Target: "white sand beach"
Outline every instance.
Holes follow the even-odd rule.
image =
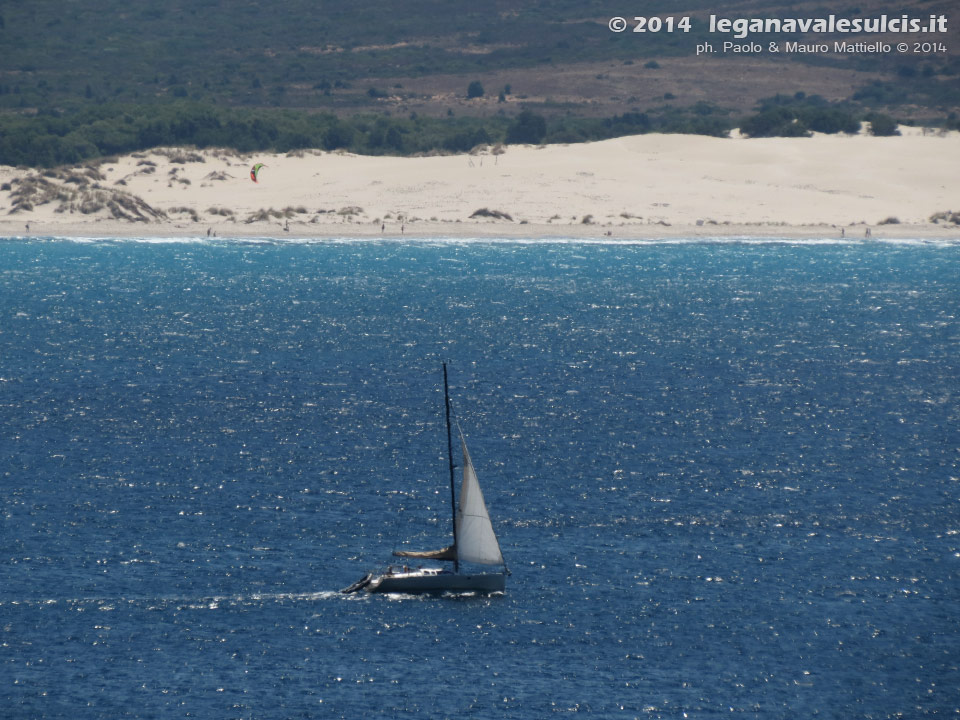
[[[589,237],[646,238],[690,236],[866,237],[960,237],[960,226],[948,221],[931,222],[934,214],[960,210],[960,134],[903,128],[901,137],[873,137],[868,135],[757,139],[649,134],[586,144],[489,148],[475,154],[403,158],[306,151],[286,155],[248,154],[213,150],[157,149],[69,169],[45,171],[0,166],[0,236],[40,235],[90,237],[132,236],[307,237]],[[265,163],[256,184],[249,177],[253,162]]]

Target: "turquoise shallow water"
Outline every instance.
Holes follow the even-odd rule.
[[[960,710],[960,245],[949,243],[798,243],[782,241],[677,241],[668,243],[147,241],[12,239],[0,242],[0,694],[6,718],[550,717],[572,713],[608,718],[876,718],[953,716]],[[437,598],[343,596],[336,591],[380,564],[400,542],[439,547],[449,532],[440,360],[450,360],[453,397],[511,573],[505,596]]]

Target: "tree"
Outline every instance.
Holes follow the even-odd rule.
[[[875,136],[892,136],[900,134],[896,120],[888,115],[878,113],[870,116],[870,133]]]
[[[353,141],[354,135],[354,131],[351,126],[340,120],[336,120],[325,132],[323,142],[324,149],[328,150],[332,150],[349,147]]]
[[[385,141],[386,145],[390,148],[397,151],[402,151],[404,143],[402,135],[396,126],[391,126],[386,134]]]
[[[447,150],[454,152],[468,152],[473,148],[479,145],[485,145],[491,143],[491,138],[488,132],[481,127],[474,130],[465,130],[448,137],[443,141],[442,146]]]
[[[525,110],[519,114],[514,122],[507,130],[506,142],[510,144],[539,144],[546,135],[546,121],[543,117],[528,110]]]
[[[470,99],[481,97],[484,95],[484,90],[483,86],[480,81],[476,80],[469,84],[467,92],[467,98]]]
[[[743,133],[752,137],[803,137],[809,135],[808,128],[796,115],[792,109],[783,106],[771,107],[743,120],[740,128]]]
[[[801,119],[812,131],[831,134],[840,132],[854,134],[860,130],[860,120],[850,112],[837,108],[815,108],[802,114]]]

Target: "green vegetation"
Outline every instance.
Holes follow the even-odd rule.
[[[491,129],[502,137],[507,121],[484,122],[470,117],[451,120],[415,119],[403,120],[372,116],[357,116],[350,120],[342,120],[331,114],[313,114],[300,111],[226,109],[200,104],[182,102],[159,106],[104,105],[65,113],[46,112],[30,117],[8,115],[0,117],[0,164],[50,166],[79,162],[87,159],[163,146],[228,147],[241,152],[262,151],[286,152],[309,148],[330,150],[343,149],[370,154],[406,154],[445,149],[455,151],[469,149],[482,142],[489,142]]]
[[[480,146],[502,144],[578,143],[653,132],[726,136],[734,126],[751,137],[804,137],[812,133],[855,133],[865,122],[873,135],[897,134],[897,122],[893,117],[849,103],[829,103],[819,96],[779,95],[763,100],[755,114],[742,118],[703,101],[689,108],[660,107],[643,112],[629,112],[606,118],[584,118],[571,115],[548,118],[528,108],[513,116],[433,118],[362,114],[342,118],[330,113],[310,113],[300,110],[225,108],[186,101],[172,102],[163,106],[114,104],[80,107],[68,112],[43,111],[33,115],[0,113],[0,165],[47,167],[80,163],[90,159],[165,146],[221,147],[243,152],[287,152],[304,149],[343,150],[360,154],[410,155],[442,152],[463,153]],[[956,117],[948,119],[946,127],[957,123]]]
[[[756,113],[741,120],[740,131],[751,137],[807,137],[813,132],[830,134],[841,133],[858,133],[865,122],[869,133],[876,136],[899,135],[898,122],[895,118],[856,101],[840,102],[830,102],[817,95],[808,96],[800,92],[792,96],[778,95],[761,100]],[[960,129],[956,114],[950,113],[939,125],[946,129]],[[913,124],[907,120],[904,124]]]
[[[891,136],[900,134],[897,126],[897,122],[890,116],[878,113],[875,113],[869,116],[869,130],[872,135],[877,136]]]
[[[853,132],[865,121],[875,135],[897,131],[892,117],[919,110],[920,119],[946,115],[945,128],[960,128],[960,88],[955,81],[960,64],[949,52],[910,60],[899,55],[876,59],[796,57],[790,61],[872,72],[871,80],[844,103],[829,102],[815,95],[776,96],[762,101],[748,117],[741,117],[761,91],[734,109],[703,101],[687,107],[674,58],[689,57],[697,42],[712,39],[699,21],[690,33],[647,32],[640,43],[633,33],[611,33],[604,20],[612,11],[599,0],[488,1],[451,8],[444,0],[407,0],[401,9],[386,0],[318,4],[313,0],[171,0],[159,4],[128,3],[121,0],[31,0],[1,4],[0,26],[0,163],[48,167],[164,145],[223,146],[243,152],[316,148],[374,154],[465,152],[479,145],[503,143],[574,143],[647,132],[695,133],[721,136],[737,125],[752,136]],[[735,59],[711,60],[713,98],[722,98],[723,79]],[[684,11],[701,18],[716,9],[704,0],[690,0]],[[564,80],[562,100],[549,97],[556,84],[541,81],[555,72]],[[761,0],[759,7],[769,14],[788,6],[784,0]],[[653,77],[657,81],[655,95],[632,90]]]
[[[706,32],[705,15],[717,9],[705,0],[689,0],[682,12],[697,17],[691,33],[646,32],[641,40],[632,33],[610,33],[605,20],[614,10],[599,0],[540,0],[535,3],[500,0],[451,7],[445,0],[409,0],[400,7],[387,0],[353,0],[348,3],[320,3],[310,0],[172,0],[161,3],[132,3],[122,0],[31,0],[1,4],[0,16],[0,109],[53,108],[78,100],[87,103],[164,103],[174,98],[229,106],[318,108],[337,112],[351,89],[377,87],[377,81],[449,75],[463,76],[465,82],[508,69],[564,67],[575,63],[620,62],[668,76],[668,58],[690,55],[697,42],[716,39]],[[960,65],[954,51],[910,59],[895,53],[888,57],[860,56],[830,60],[831,65],[885,74],[885,79],[863,90],[862,101],[943,107],[960,103],[960,89],[955,81]],[[774,16],[792,6],[784,0],[763,0],[750,6],[760,13]],[[908,0],[900,9],[921,14],[918,0]],[[800,56],[793,63],[823,63],[823,58]]]
[[[740,128],[743,133],[752,137],[769,137],[773,136],[800,137],[808,136],[812,132],[832,134],[839,133],[857,133],[865,112],[846,103],[830,103],[818,95],[807,96],[803,93],[798,93],[793,96],[778,95],[761,101],[758,112],[742,122]]]
[[[466,98],[470,99],[482,97],[485,93],[482,83],[476,80],[472,81],[468,87]]]
[[[933,214],[929,219],[931,223],[938,223],[942,222],[956,225],[960,225],[960,212],[947,211],[944,211]]]
[[[477,146],[501,143],[583,142],[648,132],[680,132],[725,135],[731,127],[729,119],[704,115],[703,109],[675,110],[648,113],[628,113],[607,119],[566,117],[549,120],[527,109],[513,119],[505,117],[400,118],[382,115],[357,115],[350,118],[293,110],[221,108],[186,101],[162,106],[104,105],[60,113],[49,111],[32,116],[0,114],[0,164],[46,167],[78,163],[89,159],[164,146],[224,147],[243,152],[263,151],[284,152],[312,148],[370,154],[406,155],[435,152],[467,152]]]
[[[317,107],[335,112],[342,92],[362,87],[364,91],[387,73],[393,78],[419,78],[441,74],[464,75],[467,81],[498,70],[566,63],[682,54],[687,49],[665,33],[648,35],[642,44],[629,37],[610,37],[601,4],[579,0],[542,0],[534,4],[503,0],[452,6],[443,0],[410,0],[399,6],[386,0],[352,0],[348,3],[319,3],[311,0],[168,0],[162,3],[131,3],[126,0],[31,0],[0,4],[0,108],[50,108],[78,99],[87,102],[161,103],[178,98],[200,102],[257,107]]]
[[[960,85],[956,80],[956,76],[960,71],[960,67],[954,68],[946,65],[935,72],[915,74],[907,73],[902,65],[898,73],[898,82],[882,81],[876,80],[856,91],[851,99],[857,102],[870,107],[914,105],[929,107],[956,107],[960,102]]]
[[[547,134],[546,120],[541,116],[527,110],[521,113],[513,124],[509,127],[506,137],[506,143],[527,144],[539,144]]]

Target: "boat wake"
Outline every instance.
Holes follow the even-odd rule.
[[[138,609],[150,611],[179,610],[214,610],[224,608],[248,607],[320,601],[343,598],[342,594],[336,590],[295,593],[255,593],[239,595],[221,595],[194,597],[175,596],[155,597],[139,597],[135,596],[114,598],[94,597],[72,598],[10,599],[0,600],[0,608],[18,608],[33,609],[58,607],[77,612],[94,611],[107,612],[124,609]]]

